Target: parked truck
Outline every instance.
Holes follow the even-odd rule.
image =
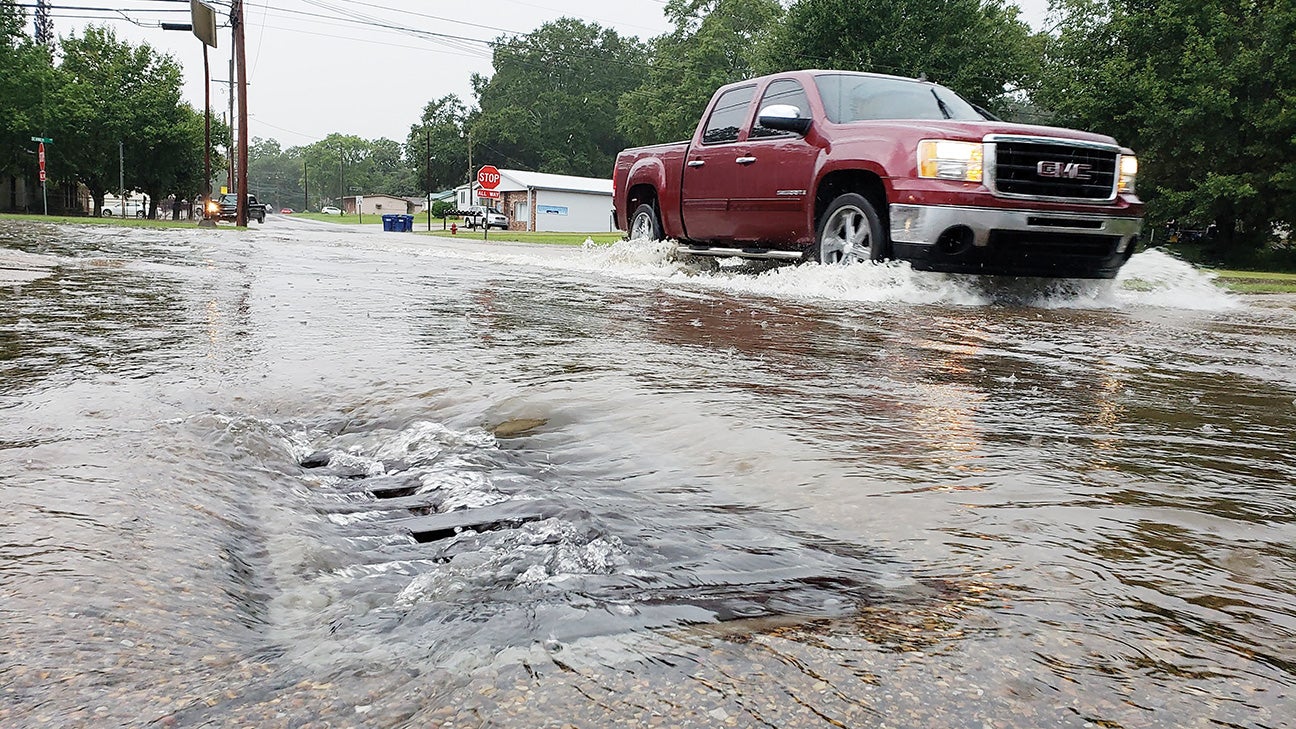
[[[633,238],[677,239],[681,253],[697,256],[789,259],[834,264],[892,259],[908,261],[914,269],[955,273],[1051,277],[1112,278],[1134,252],[1142,226],[1143,206],[1135,192],[1137,157],[1110,137],[1076,130],[1003,122],[939,84],[901,77],[842,71],[800,71],[770,75],[725,86],[716,91],[690,141],[628,149],[618,155],[613,173],[616,224]]]
[[[210,200],[205,205],[204,214],[207,219],[237,221],[237,195],[233,193],[224,193],[218,199]],[[247,198],[247,221],[254,220],[260,224],[264,223],[267,211],[267,206],[258,202],[255,195],[249,194]]]

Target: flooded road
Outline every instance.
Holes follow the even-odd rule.
[[[0,222],[0,254],[24,263],[0,291],[0,726],[513,727],[1296,727],[1296,303],[1291,298],[1226,295],[1197,271],[1157,251],[1136,255],[1118,281],[1026,286],[915,273],[902,266],[689,269],[647,243],[584,248],[425,240],[275,216],[252,231],[154,230]]]

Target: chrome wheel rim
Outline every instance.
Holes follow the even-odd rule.
[[[871,232],[866,215],[858,206],[846,205],[833,212],[825,224],[819,249],[819,262],[825,264],[847,264],[868,260],[871,243]]]
[[[631,225],[630,240],[655,240],[655,222],[652,217],[651,213],[642,212],[635,215]]]

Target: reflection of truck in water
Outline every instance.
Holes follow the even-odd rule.
[[[237,195],[233,193],[224,193],[216,200],[212,200],[207,203],[204,215],[206,219],[237,221]],[[249,194],[247,198],[247,217],[248,221],[254,220],[259,223],[264,223],[267,209],[266,205],[258,203],[255,195]]]

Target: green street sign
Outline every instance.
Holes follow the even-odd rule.
[[[31,141],[35,142],[39,142],[48,144],[52,144],[54,140],[52,138],[36,137],[32,137]]]

